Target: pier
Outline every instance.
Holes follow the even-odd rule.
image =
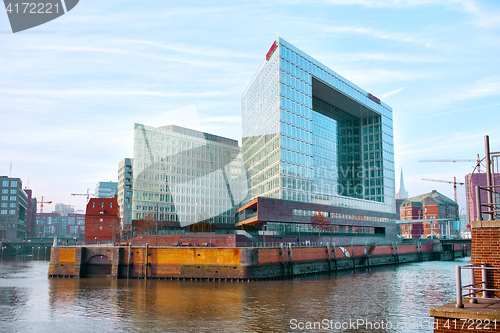
[[[338,245],[331,243],[319,246],[294,246],[285,243],[272,247],[178,247],[152,246],[148,243],[144,246],[115,246],[93,245],[52,247],[48,277],[134,279],[166,279],[232,281],[249,281],[283,279],[325,273],[342,270],[353,270],[375,266],[390,265],[413,262],[436,260],[452,260],[457,257],[464,257],[470,255],[470,240],[443,240],[432,239],[404,244],[392,244]]]

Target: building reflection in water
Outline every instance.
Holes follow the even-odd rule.
[[[452,263],[432,262],[377,268],[366,271],[348,272],[282,281],[238,282],[211,282],[189,281],[81,279],[48,279],[48,312],[51,320],[70,323],[78,331],[83,331],[90,323],[104,331],[198,332],[203,331],[228,332],[289,332],[291,320],[315,322],[326,320],[338,322],[361,319],[368,321],[389,321],[395,324],[401,321],[428,323],[428,310],[433,306],[454,300],[454,265],[466,263],[457,261]]]

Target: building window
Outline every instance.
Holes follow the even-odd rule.
[[[11,187],[17,187],[17,181],[11,181]]]
[[[101,202],[101,208],[104,208],[104,202]]]
[[[2,209],[1,211],[0,209],[0,214],[7,214],[7,210],[6,209]]]
[[[2,194],[8,194],[9,192],[9,190],[7,189],[2,189]]]
[[[2,195],[1,200],[6,201],[8,200],[8,196],[3,196]]]
[[[17,194],[17,190],[15,189],[11,189],[10,192],[10,194]]]
[[[93,202],[92,208],[95,208],[95,202]]]
[[[9,210],[9,214],[12,215],[13,215],[17,212],[14,210]]]
[[[16,201],[16,196],[10,196],[10,201]]]
[[[7,181],[2,181],[2,186],[4,187],[8,187],[9,186],[9,182]]]
[[[110,202],[110,210],[112,207],[112,202]]]

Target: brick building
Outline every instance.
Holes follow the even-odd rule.
[[[85,224],[85,242],[89,243],[116,242],[119,238],[121,229],[120,227],[119,208],[117,198],[91,198],[86,207]]]
[[[415,238],[435,236],[441,237],[445,235],[450,236],[455,234],[455,221],[459,220],[458,216],[459,211],[458,206],[453,200],[434,190],[431,192],[404,200],[400,206],[400,219],[404,221],[413,221],[406,223],[400,223],[401,236],[407,238]]]

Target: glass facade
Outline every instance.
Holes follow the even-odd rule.
[[[395,185],[392,108],[287,42],[280,38],[269,52],[268,56],[245,92],[242,99],[243,134],[242,153],[249,183],[250,199],[260,196],[273,198],[356,208],[391,213],[395,212]]]
[[[158,128],[135,124],[134,135],[132,219],[136,220],[150,216],[161,221],[179,222],[183,226],[199,222],[222,223],[234,225],[235,210],[246,193],[242,185],[242,164],[238,141],[172,125]]]

